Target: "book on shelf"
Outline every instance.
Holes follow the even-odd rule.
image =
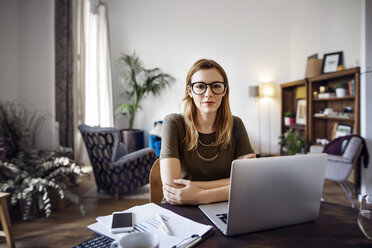
[[[290,126],[296,128],[302,128],[306,126],[303,124],[294,123]]]
[[[331,98],[336,97],[336,94],[335,93],[331,93],[327,92],[328,93],[319,93],[318,96],[319,99]]]
[[[356,80],[352,79],[348,82],[348,90],[349,96],[355,96],[355,81]]]
[[[354,120],[354,113],[346,113],[340,112],[342,113],[339,113],[337,117],[339,118],[343,118],[347,119]]]

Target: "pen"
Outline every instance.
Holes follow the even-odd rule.
[[[190,248],[197,244],[198,243],[202,240],[202,237],[199,237],[193,241],[189,244],[184,247],[186,248]]]
[[[192,247],[200,241],[202,240],[202,237],[198,236],[200,235],[194,234],[192,236],[184,239],[177,244],[171,247],[174,248],[178,248],[182,247],[184,248],[188,248]],[[190,243],[186,243],[186,244],[183,243],[189,239],[193,239],[195,240],[191,240]]]
[[[167,235],[171,235],[171,233],[164,221],[160,214],[157,214],[157,218],[158,218],[161,224],[161,226],[163,230]]]

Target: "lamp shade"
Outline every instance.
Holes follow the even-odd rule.
[[[249,97],[258,97],[259,95],[259,86],[249,86]]]
[[[267,97],[274,98],[275,96],[275,86],[273,82],[269,82],[265,83],[262,83],[260,87],[260,96],[263,97]]]

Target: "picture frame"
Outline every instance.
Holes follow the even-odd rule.
[[[297,99],[296,110],[296,124],[305,125],[306,125],[306,116],[307,114],[306,99]]]
[[[353,130],[353,127],[350,125],[338,124],[337,129],[335,133],[334,139],[335,138],[337,138],[342,136],[351,135]]]
[[[343,52],[341,51],[337,52],[329,53],[323,55],[322,71],[321,69],[322,74],[334,72],[338,71],[337,70],[338,66],[343,64]]]
[[[318,59],[318,53],[316,53],[307,57],[308,61],[310,59]]]

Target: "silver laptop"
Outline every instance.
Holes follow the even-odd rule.
[[[203,205],[198,206],[203,212],[216,226],[225,235],[229,236],[306,222],[312,221],[318,218],[327,158],[327,154],[313,154],[309,155],[301,155],[235,160],[232,163],[229,201]]]

